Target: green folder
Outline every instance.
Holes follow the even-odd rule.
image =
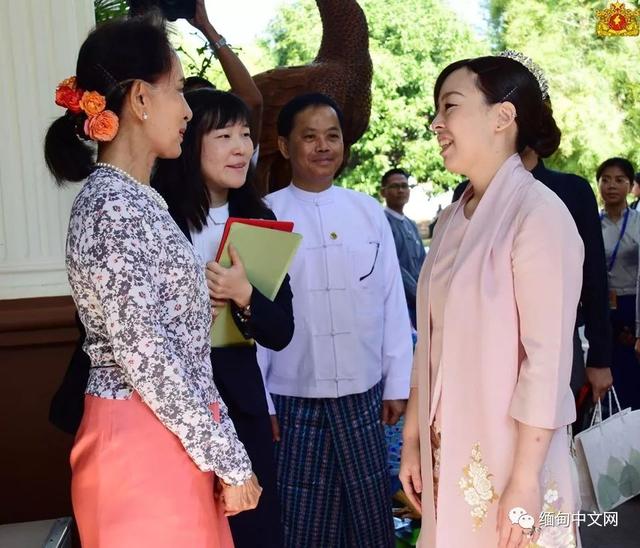
[[[232,223],[219,260],[220,266],[231,267],[231,260],[227,249],[230,243],[234,245],[243,263],[249,282],[266,297],[273,302],[279,290],[302,239],[300,234],[239,223]],[[210,336],[212,347],[245,346],[254,344],[253,340],[247,340],[238,329],[232,316],[230,305],[225,305],[213,323]]]

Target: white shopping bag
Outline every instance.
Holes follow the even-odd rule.
[[[598,402],[595,409],[591,427],[575,436],[575,461],[577,466],[583,511],[591,511],[598,510],[602,512],[609,511],[640,493],[640,410],[631,411],[630,408],[621,410],[614,388],[609,392],[609,417],[602,421],[602,404]],[[615,400],[617,411],[613,414],[611,393]]]
[[[586,459],[582,445],[573,438],[571,445],[571,452],[573,459],[573,467],[572,472],[574,479],[574,485],[578,486],[580,498],[580,510],[585,513],[596,513],[598,509]]]

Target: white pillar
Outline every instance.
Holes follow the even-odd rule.
[[[0,299],[69,295],[64,263],[64,248],[71,203],[79,188],[77,184],[61,189],[57,187],[46,169],[43,153],[44,134],[50,123],[65,112],[54,103],[55,87],[59,81],[74,74],[78,50],[94,23],[93,0],[0,0],[0,111],[2,142],[0,149]]]

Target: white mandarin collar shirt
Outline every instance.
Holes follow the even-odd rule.
[[[411,329],[393,237],[382,207],[376,200],[364,194],[335,186],[318,193],[306,191],[292,185],[267,196],[267,202],[279,220],[290,220],[295,223],[294,231],[303,235],[302,244],[290,268],[295,326],[294,338],[287,348],[279,352],[261,349],[260,358],[269,391],[276,394],[312,398],[338,397],[365,392],[382,380],[384,384],[383,399],[403,399],[408,397],[412,352]]]
[[[307,191],[296,186],[293,183],[287,188],[293,197],[298,200],[313,204],[321,204],[323,205],[329,203],[333,200],[335,187],[333,185],[324,191],[316,192]],[[270,196],[277,194],[275,193],[266,198],[268,201]]]

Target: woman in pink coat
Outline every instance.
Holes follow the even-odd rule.
[[[571,216],[560,199],[525,169],[518,155],[527,145],[543,158],[555,152],[561,136],[548,105],[546,80],[525,57],[511,52],[502,56],[459,61],[447,67],[437,79],[434,95],[438,113],[431,127],[436,131],[446,169],[469,177],[471,183],[461,198],[442,213],[418,285],[418,339],[404,433],[404,445],[400,476],[407,495],[423,512],[423,525],[419,546],[431,548],[474,548],[573,547],[580,544],[572,515],[579,510],[566,428],[575,418],[574,402],[569,385],[573,349],[572,338],[581,285],[583,245]]]

